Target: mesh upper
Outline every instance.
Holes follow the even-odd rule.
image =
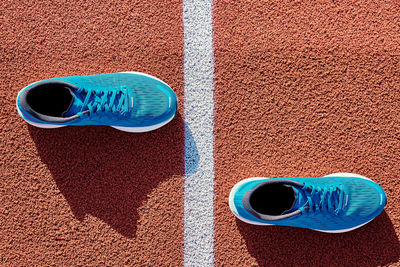
[[[136,75],[125,73],[113,73],[109,74],[105,74],[85,76],[83,80],[81,77],[66,77],[61,79],[86,88],[112,88],[124,86],[128,87],[134,93],[134,113],[131,115],[135,117],[152,116],[159,116],[165,112],[168,107],[168,97],[160,88],[160,82],[145,76]]]
[[[319,178],[282,178],[289,179],[302,183],[312,184],[312,185],[341,184],[347,189],[349,195],[347,207],[344,213],[338,216],[330,213],[312,212],[305,212],[301,215],[277,221],[265,221],[256,217],[243,208],[242,201],[244,193],[254,187],[259,183],[264,181],[252,181],[252,184],[242,186],[235,195],[234,201],[238,212],[240,216],[253,221],[270,223],[278,225],[284,225],[323,230],[336,230],[352,228],[361,224],[368,222],[378,215],[383,209],[386,202],[386,197],[382,188],[377,184],[372,181],[356,177],[323,177]]]
[[[114,90],[123,87],[131,91],[133,96],[133,108],[128,118],[112,118],[111,116],[98,118],[94,117],[87,121],[83,121],[71,122],[70,124],[80,125],[93,124],[123,126],[145,126],[160,123],[166,121],[174,115],[176,110],[176,95],[169,86],[155,78],[139,73],[111,73],[85,76],[74,76],[48,79],[51,80],[60,80],[68,82],[75,85],[80,88],[90,89],[92,90],[101,89]],[[117,97],[114,102],[118,101]]]

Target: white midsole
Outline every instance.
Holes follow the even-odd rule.
[[[238,189],[244,184],[252,181],[265,180],[269,179],[271,178],[259,177],[251,177],[253,178],[248,178],[241,181],[236,184],[231,190],[229,196],[229,206],[233,214],[239,219],[244,222],[255,225],[261,225],[266,226],[275,225],[273,224],[251,221],[239,215],[235,206],[234,201],[234,197]],[[312,229],[310,230],[314,230],[327,233],[341,233],[351,231],[363,226],[373,220],[373,219],[370,220],[360,225],[350,228],[338,230],[331,230],[327,231],[327,230]],[[372,181],[372,180],[368,178],[361,175],[350,173],[334,173],[324,176],[325,177],[357,177],[363,179]]]
[[[134,132],[138,133],[142,132],[146,132],[150,131],[155,130],[169,123],[175,116],[172,116],[171,118],[164,122],[150,126],[142,127],[132,127],[114,126],[110,126],[112,127],[119,130],[127,132]]]
[[[138,133],[152,131],[162,127],[163,126],[169,123],[175,116],[175,115],[171,117],[171,118],[164,122],[159,123],[154,125],[142,127],[132,127],[118,126],[106,125],[116,129],[127,132]],[[38,123],[27,120],[23,115],[17,103],[20,95],[22,92],[22,90],[18,93],[16,105],[18,113],[27,123],[31,125],[36,127],[48,129],[59,128],[64,127],[69,125],[48,124],[44,123]],[[118,72],[121,73],[127,73],[143,75],[156,80],[170,87],[168,84],[158,78],[148,74],[139,72],[128,71],[126,72]],[[38,82],[35,82],[25,87],[27,87]]]

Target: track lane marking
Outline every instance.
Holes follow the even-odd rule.
[[[214,194],[213,190],[214,184],[213,126],[214,122],[214,71],[212,17],[212,0],[183,0],[184,49],[184,106],[185,128],[185,173],[184,196],[184,266],[214,266],[214,261]]]

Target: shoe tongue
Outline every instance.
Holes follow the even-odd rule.
[[[287,186],[292,188],[294,192],[294,197],[295,199],[292,207],[284,212],[283,214],[287,214],[295,211],[304,206],[306,205],[307,199],[303,192],[294,186],[288,185]]]
[[[68,109],[64,112],[63,117],[69,117],[75,115],[79,112],[80,112],[83,105],[84,99],[85,97],[86,96],[81,93],[76,93],[78,92],[74,90],[70,90],[72,95],[73,95],[73,99]]]

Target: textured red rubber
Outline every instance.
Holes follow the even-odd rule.
[[[400,171],[400,106],[400,4],[393,1],[376,2],[372,1],[216,1],[214,9],[216,89],[215,136],[216,199],[215,210],[215,253],[216,265],[247,266],[255,265],[270,266],[371,266],[390,264],[399,265],[400,241],[400,189],[398,175]],[[389,199],[385,212],[368,225],[350,233],[333,235],[292,228],[253,226],[240,222],[229,212],[228,195],[233,185],[242,179],[255,176],[275,177],[294,176],[321,176],[339,171],[359,173],[380,183],[386,191]]]
[[[399,265],[400,211],[399,207],[400,137],[400,6],[394,1],[376,2],[370,1],[229,1],[215,0],[214,5],[215,55],[215,259],[216,265],[249,266],[333,265],[353,266]],[[51,77],[123,71],[141,71],[158,77],[170,84],[183,102],[183,42],[181,1],[112,1],[105,3],[90,1],[41,1],[37,3],[19,0],[0,2],[0,152],[0,237],[1,265],[173,265],[183,265],[183,223],[184,125],[181,115],[159,130],[143,134],[128,134],[106,127],[63,128],[49,131],[30,127],[19,118],[15,109],[15,98],[19,89],[32,82]],[[387,192],[388,202],[385,211],[371,223],[353,232],[337,235],[331,235],[299,229],[276,227],[269,228],[247,225],[235,219],[227,207],[230,188],[241,179],[253,176],[318,176],[340,171],[359,173],[380,183]]]
[[[178,1],[60,1],[0,1],[0,70],[1,174],[0,265],[20,266],[25,265],[106,265],[110,266],[123,265],[139,266],[164,264],[174,266],[183,264],[183,228],[184,120],[179,116],[166,126],[153,132],[141,134],[129,134],[107,127],[69,127],[51,130],[38,129],[27,125],[16,113],[15,100],[18,91],[29,83],[47,78],[71,75],[83,75],[122,71],[139,71],[151,74],[167,82],[177,93],[181,103],[183,99],[183,46],[182,3]]]

